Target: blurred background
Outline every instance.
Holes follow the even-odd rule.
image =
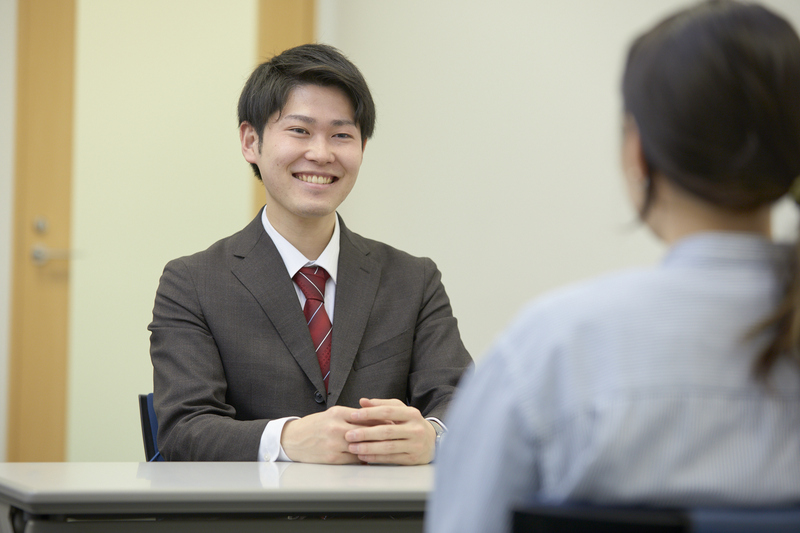
[[[688,4],[677,0],[493,0],[329,0],[289,1],[236,0],[0,0],[0,460],[140,461],[143,454],[136,394],[152,391],[148,325],[159,276],[167,260],[198,251],[241,228],[255,216],[264,196],[239,150],[236,105],[242,85],[255,65],[280,49],[281,39],[315,40],[337,46],[363,71],[377,104],[378,122],[354,191],[339,210],[351,230],[437,262],[467,347],[477,361],[524,302],[560,285],[623,267],[655,264],[664,248],[639,224],[626,199],[619,162],[621,124],[620,79],[627,47],[636,35],[667,14]],[[776,209],[775,228],[779,238],[793,238],[796,208],[784,202]],[[772,7],[800,27],[800,1],[765,0]],[[508,271],[524,272],[527,286],[511,286],[503,281]],[[62,296],[39,292],[35,284],[60,282]],[[72,5],[71,14],[47,16],[58,5]],[[38,201],[62,212],[53,216]]]

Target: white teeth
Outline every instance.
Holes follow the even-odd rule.
[[[317,184],[328,184],[332,183],[333,179],[334,178],[315,175],[296,174],[296,176],[299,180],[310,183]]]

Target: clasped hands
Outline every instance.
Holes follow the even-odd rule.
[[[423,418],[420,411],[396,399],[372,399],[362,398],[359,402],[361,409],[356,409],[337,405],[325,411],[287,422],[281,435],[281,444],[286,455],[293,461],[330,464],[367,463],[379,463],[409,465],[429,463],[434,457],[436,433],[431,423]]]

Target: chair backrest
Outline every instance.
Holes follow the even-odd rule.
[[[145,457],[148,462],[164,460],[158,449],[157,440],[158,424],[153,405],[153,393],[138,395],[139,403],[140,417],[142,429],[142,435],[145,452]]]
[[[686,516],[676,511],[662,511],[634,508],[613,508],[564,505],[562,506],[538,506],[514,511],[512,533],[528,532],[565,533],[582,532],[605,533],[678,533],[691,531]]]
[[[795,533],[800,531],[800,507],[789,507],[785,508],[765,509],[734,509],[730,510],[720,509],[698,509],[690,512],[693,533],[742,533],[756,531],[760,533]]]
[[[588,531],[595,533],[613,532],[618,533],[676,533],[681,532],[704,533],[786,533],[800,531],[800,507],[765,508],[675,509],[660,509],[564,505],[560,506],[538,506],[514,511],[512,532],[531,532],[568,533]]]

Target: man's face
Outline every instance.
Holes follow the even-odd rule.
[[[259,145],[256,133],[249,124],[243,123],[239,130],[245,160],[258,166],[267,194],[268,214],[271,223],[279,230],[287,224],[297,226],[316,219],[333,218],[335,211],[354,186],[363,157],[363,146],[359,127],[355,123],[352,105],[343,91],[337,88],[303,84],[292,91],[283,109],[269,117]]]

